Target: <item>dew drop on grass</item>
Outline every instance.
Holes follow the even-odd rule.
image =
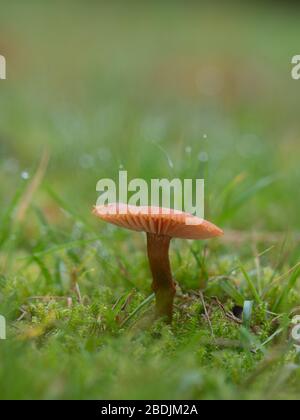
[[[21,174],[21,178],[26,181],[30,179],[30,175],[29,172],[25,171],[24,170]]]
[[[189,154],[193,151],[192,150],[191,146],[187,146],[185,149],[185,151],[188,155]]]
[[[209,160],[208,153],[206,152],[201,152],[198,156],[199,161],[203,162],[207,162]]]

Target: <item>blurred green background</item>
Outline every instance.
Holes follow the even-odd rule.
[[[252,201],[221,221],[229,226],[244,229],[286,230],[299,228],[298,207],[300,130],[299,105],[300,83],[291,79],[291,57],[299,52],[299,9],[292,4],[231,2],[123,2],[69,1],[57,2],[14,1],[1,3],[0,28],[0,52],[6,57],[8,79],[0,83],[0,186],[2,200],[9,201],[15,189],[21,182],[21,173],[33,174],[44,148],[49,150],[51,161],[46,180],[59,195],[86,214],[96,199],[95,182],[102,177],[115,177],[120,167],[129,170],[129,178],[205,176],[207,215],[218,221],[223,210],[222,193],[236,179],[232,200],[239,200],[240,193],[251,188],[267,176],[272,186],[253,196]],[[172,160],[174,167],[170,167],[166,155]],[[43,205],[51,207],[45,198]]]

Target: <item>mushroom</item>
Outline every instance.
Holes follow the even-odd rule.
[[[211,223],[205,220],[189,214],[175,210],[156,207],[139,207],[116,203],[95,207],[93,212],[95,216],[107,222],[133,231],[146,232],[147,236],[147,245],[148,257],[153,280],[152,287],[156,297],[156,316],[165,318],[169,323],[172,321],[174,297],[176,292],[176,287],[171,272],[169,253],[170,242],[172,238],[178,238],[198,240],[202,240],[222,236],[223,231]]]

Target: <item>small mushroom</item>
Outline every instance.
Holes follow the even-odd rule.
[[[224,232],[216,226],[209,222],[186,213],[175,210],[153,207],[139,207],[122,204],[112,203],[107,205],[95,207],[93,212],[95,216],[109,223],[135,231],[146,232],[147,236],[147,243],[148,257],[153,279],[152,288],[156,296],[156,317],[165,317],[168,322],[172,322],[173,306],[174,297],[176,292],[176,287],[172,277],[169,256],[169,249],[171,238],[177,238],[201,240],[222,236]]]

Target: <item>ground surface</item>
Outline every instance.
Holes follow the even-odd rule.
[[[300,394],[300,369],[290,333],[292,319],[299,309],[299,221],[300,83],[290,80],[291,57],[299,52],[299,10],[287,5],[282,9],[267,2],[264,6],[205,6],[192,3],[183,7],[177,2],[151,2],[151,7],[134,3],[129,5],[75,2],[17,2],[1,4],[0,27],[0,53],[7,57],[9,78],[0,84],[0,311],[8,320],[8,340],[0,342],[0,398],[206,398],[211,399],[298,398]],[[206,217],[225,229],[224,239],[207,243],[173,241],[171,253],[172,265],[178,288],[173,326],[151,322],[153,303],[143,235],[110,228],[91,217],[91,209],[96,199],[95,187],[98,178],[117,177],[119,168],[127,169],[131,178],[181,178],[204,177],[206,181]],[[246,310],[244,324],[239,317],[245,300],[254,301],[253,314]]]

